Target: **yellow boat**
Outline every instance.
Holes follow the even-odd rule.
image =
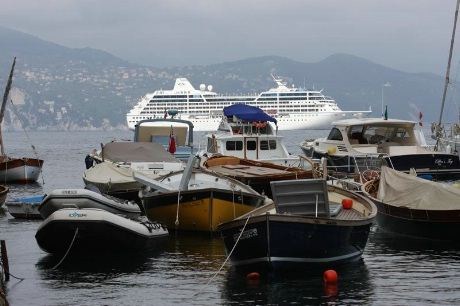
[[[157,221],[165,225],[172,230],[215,232],[219,224],[230,221],[264,204],[265,198],[248,186],[236,180],[202,170],[193,170],[188,178],[188,184],[179,187],[184,180],[184,171],[178,172],[166,176],[158,183],[164,188],[159,188],[152,192],[147,188],[141,191],[140,195],[147,217],[151,220]]]

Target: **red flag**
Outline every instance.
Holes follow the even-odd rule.
[[[172,126],[171,127],[170,137],[169,141],[168,152],[171,152],[169,153],[174,154],[176,151],[176,146],[175,135],[174,137]]]

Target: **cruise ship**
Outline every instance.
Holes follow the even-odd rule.
[[[353,117],[362,117],[371,112],[371,110],[357,111],[342,111],[333,99],[324,95],[321,90],[308,90],[288,85],[282,78],[272,75],[273,79],[277,86],[269,90],[256,95],[221,95],[214,92],[212,85],[201,84],[197,90],[186,78],[177,78],[173,90],[156,90],[155,92],[146,94],[127,114],[127,123],[130,129],[134,129],[136,124],[141,120],[173,116],[177,118],[191,121],[194,125],[194,131],[216,131],[222,118],[222,111],[224,107],[237,103],[247,104],[258,107],[277,119],[279,130],[316,129],[328,129],[333,121]]]

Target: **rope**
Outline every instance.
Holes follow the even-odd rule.
[[[60,266],[63,261],[64,261],[73,245],[73,244],[78,233],[78,226],[75,231],[75,233],[70,245],[62,259],[51,269],[53,270]]]
[[[251,216],[252,215],[249,215],[245,222],[245,223],[235,243],[230,252],[218,270],[208,281],[200,290],[193,294],[193,296],[194,296],[202,292],[203,289],[207,287],[214,278],[220,273],[222,269],[225,265],[229,259],[237,245],[242,235],[249,220]]]
[[[179,224],[179,214],[180,198],[180,190],[178,190],[177,205],[176,214],[175,227],[176,225],[176,229]]]
[[[34,145],[33,145],[31,140],[27,132],[15,106],[12,100],[10,99],[13,111],[18,119],[19,119],[22,128],[25,134],[28,141],[31,146],[33,152],[36,158],[36,159],[40,160],[39,156]],[[39,167],[40,174],[42,178],[42,184],[44,185],[45,183],[42,170],[42,167]]]

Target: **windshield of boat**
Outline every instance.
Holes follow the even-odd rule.
[[[380,125],[356,126],[352,127],[349,131],[348,136],[351,143],[353,143],[352,139],[357,139],[357,143],[364,144],[374,144],[391,143],[395,145],[416,145],[417,143],[413,130],[412,126],[402,125],[392,125],[378,124]]]

